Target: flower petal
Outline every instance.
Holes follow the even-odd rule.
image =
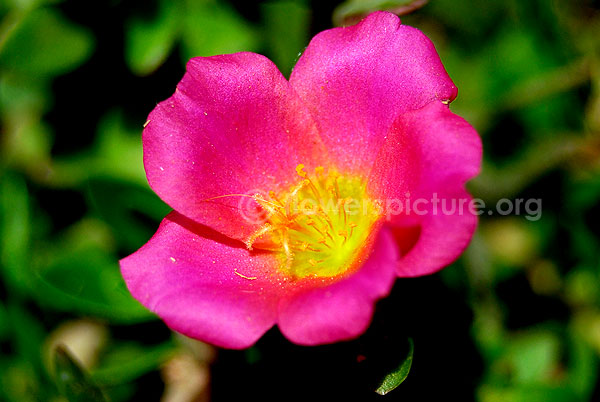
[[[332,155],[336,155],[338,167],[344,170],[367,172],[392,123],[400,114],[420,108],[434,100],[452,101],[456,96],[457,90],[445,71],[431,41],[417,29],[402,25],[398,17],[388,12],[377,12],[370,15],[357,25],[325,31],[315,36],[294,68],[290,80],[291,84],[308,106],[317,122],[321,136]]]
[[[460,189],[453,193],[447,192],[437,194],[439,201],[436,208],[432,206],[422,218],[420,222],[420,230],[419,237],[411,248],[398,260],[397,273],[399,277],[413,277],[431,274],[438,271],[456,260],[468,245],[477,226],[478,217],[469,207],[472,197],[464,190]],[[409,236],[413,233],[414,227],[409,227],[396,226],[394,231],[400,244],[406,240],[405,236]]]
[[[130,291],[141,303],[162,318],[169,327],[188,336],[226,348],[245,348],[257,341],[276,321],[277,305],[282,289],[283,279],[275,268],[275,261],[272,255],[248,253],[243,244],[217,234],[173,211],[164,219],[155,235],[145,246],[120,262],[123,276]]]
[[[288,339],[297,344],[308,345],[324,344],[353,338],[364,332],[369,325],[374,309],[374,304],[376,300],[388,294],[394,282],[398,254],[391,233],[384,228],[380,233],[375,243],[373,252],[363,267],[356,273],[350,277],[328,286],[304,289],[282,300],[279,310],[279,319],[278,324],[281,331]]]
[[[407,194],[413,198],[418,197],[431,197],[434,191],[439,191],[448,188],[463,188],[466,181],[477,175],[480,169],[482,153],[482,147],[480,138],[472,126],[463,119],[451,112],[448,106],[440,102],[432,102],[421,109],[409,112],[398,117],[389,131],[374,164],[369,180],[369,190],[386,199],[398,199],[405,198]]]
[[[424,108],[404,114],[398,118],[391,129],[372,170],[369,185],[370,191],[383,199],[386,206],[387,224],[395,227],[395,233],[401,236],[401,244],[412,244],[412,248],[399,260],[399,276],[415,276],[433,273],[447,265],[459,256],[469,242],[477,223],[477,217],[471,209],[471,198],[464,188],[465,182],[479,172],[481,161],[481,141],[474,129],[460,117],[452,113],[446,105],[439,102],[433,102]],[[415,231],[417,225],[421,230]]]
[[[229,236],[243,239],[256,230],[256,224],[261,218],[255,215],[257,205],[253,200],[232,194],[253,194],[259,191],[265,192],[288,187],[299,181],[294,167],[301,163],[311,167],[326,163],[327,154],[324,150],[309,113],[291,87],[272,62],[263,56],[251,53],[235,54],[191,59],[187,66],[187,71],[173,96],[158,105],[150,115],[143,136],[145,169],[151,187],[166,203],[182,214]],[[240,205],[250,215],[246,221],[240,214]]]

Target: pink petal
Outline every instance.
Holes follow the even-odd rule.
[[[456,260],[468,245],[476,228],[478,219],[476,214],[468,207],[472,197],[464,190],[458,190],[453,193],[447,192],[437,193],[440,200],[437,211],[430,209],[420,222],[420,236],[413,246],[399,260],[396,273],[401,277],[413,277],[431,274],[443,268]],[[411,232],[404,232],[405,228],[410,231],[411,227],[404,228],[398,225],[395,232],[401,241],[406,239],[402,238]],[[445,208],[442,202],[446,201]]]
[[[389,225],[396,227],[395,232],[402,245],[411,244],[411,248],[403,247],[406,254],[400,259],[398,274],[402,276],[415,276],[433,273],[447,265],[457,258],[469,242],[477,223],[477,217],[470,207],[471,198],[464,188],[465,182],[477,174],[481,163],[481,141],[474,129],[465,121],[451,112],[448,107],[440,102],[433,102],[424,108],[404,114],[396,120],[378,156],[370,177],[369,186],[372,192],[379,195],[389,205],[395,205],[386,211],[386,219]],[[415,231],[415,227],[420,227],[420,231]]]
[[[398,256],[393,237],[389,231],[384,229],[379,232],[379,236],[375,243],[373,252],[364,265],[359,271],[350,277],[325,287],[307,288],[285,298],[280,304],[278,325],[281,331],[288,339],[297,344],[308,345],[324,344],[353,338],[364,332],[369,324],[373,313],[375,301],[389,293],[395,278],[395,270]]]
[[[208,229],[191,221],[174,211],[164,219],[157,232],[149,242],[135,253],[121,261],[122,274],[131,293],[145,306],[162,318],[169,327],[188,336],[227,348],[244,348],[253,344],[276,322],[277,304],[284,285],[284,280],[275,268],[276,262],[273,256],[268,254],[250,254],[243,244],[213,233]]]
[[[301,163],[310,168],[320,164],[327,165],[327,157],[308,111],[272,62],[260,55],[249,53],[191,59],[187,66],[187,72],[172,97],[159,104],[150,115],[143,136],[145,168],[150,185],[163,200],[180,213],[231,237],[243,239],[256,230],[256,210],[257,204],[251,199],[231,194],[253,194],[260,190],[264,192],[287,188],[299,181],[294,167]],[[246,214],[250,212],[249,221],[240,216],[240,205]]]
[[[447,188],[463,188],[465,182],[479,173],[481,163],[482,147],[480,138],[472,126],[463,119],[450,111],[448,106],[440,102],[432,102],[421,109],[409,112],[398,117],[386,136],[386,140],[377,157],[370,175],[369,186],[372,192],[389,199],[404,199],[408,192],[414,202],[414,196],[430,197],[432,193]]]
[[[370,15],[357,25],[325,31],[315,36],[293,70],[290,81],[294,88],[309,107],[318,125],[322,138],[332,155],[336,155],[338,166],[343,170],[367,172],[392,123],[400,114],[420,108],[435,100],[452,101],[456,96],[457,90],[444,69],[433,45],[427,37],[415,28],[401,25],[398,17],[388,12],[377,12]]]

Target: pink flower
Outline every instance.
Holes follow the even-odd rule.
[[[164,320],[169,327],[188,336],[228,348],[248,348],[275,324],[290,341],[305,345],[325,344],[358,336],[369,326],[376,300],[388,294],[396,278],[433,274],[456,259],[469,242],[478,219],[463,203],[471,200],[463,185],[480,170],[481,142],[473,128],[447,108],[458,92],[443,67],[432,43],[418,30],[401,24],[396,15],[378,11],[354,26],[327,30],[314,37],[287,81],[270,60],[258,54],[246,53],[191,59],[174,95],[153,109],[143,135],[145,169],[151,188],[175,210],[164,219],[154,237],[138,251],[121,261],[122,274],[133,296]],[[465,208],[449,208],[455,202]]]

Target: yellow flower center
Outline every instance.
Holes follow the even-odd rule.
[[[256,242],[266,242],[267,248],[276,251],[281,261],[281,268],[294,278],[315,277],[333,277],[341,274],[361,263],[367,239],[379,217],[376,205],[367,195],[365,180],[360,177],[348,175],[340,175],[334,170],[329,170],[326,174],[324,167],[316,167],[314,176],[308,175],[304,170],[304,165],[300,164],[295,168],[302,181],[281,193],[269,192],[268,196],[257,194],[252,197],[268,213],[265,223],[245,241],[250,251]]]

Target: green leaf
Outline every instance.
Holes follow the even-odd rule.
[[[333,16],[334,23],[339,26],[352,24],[373,11],[382,10],[387,10],[399,14],[406,14],[423,6],[429,0],[347,0],[335,9]]]
[[[40,384],[36,374],[31,364],[25,359],[13,358],[9,355],[0,355],[0,400],[8,402],[40,402],[39,395]]]
[[[0,272],[9,284],[16,289],[23,290],[27,288],[29,281],[28,259],[29,253],[30,222],[29,201],[29,196],[26,184],[20,177],[10,174],[5,174],[0,181]]]
[[[8,334],[8,326],[9,324],[7,314],[3,305],[0,300],[0,340],[3,340]]]
[[[50,91],[45,83],[32,77],[26,77],[16,74],[10,74],[7,72],[0,75],[0,116],[7,121],[15,120],[14,125],[20,124],[24,120],[39,119],[39,115],[46,110],[48,103],[48,99],[50,95]]]
[[[587,269],[583,267],[579,267],[573,269],[567,274],[564,293],[564,299],[572,305],[593,305],[599,300],[600,290],[600,286],[598,283],[598,274],[592,269]]]
[[[7,150],[10,155],[10,166],[23,172],[29,177],[42,182],[49,176],[48,172],[51,164],[50,155],[52,133],[49,125],[32,115],[26,116],[27,112],[16,123],[21,125],[10,131],[7,137]]]
[[[179,27],[178,22],[181,17],[181,13],[178,8],[180,3],[168,0],[161,0],[155,18],[149,21],[136,18],[130,21],[126,26],[125,47],[125,59],[130,69],[137,75],[147,75],[151,73],[165,61],[174,45],[179,33]]]
[[[51,260],[48,265],[41,267],[35,284],[36,292],[36,298],[42,303],[59,310],[88,314],[104,317],[116,322],[126,323],[144,321],[155,317],[130,296],[120,274],[116,258],[95,246],[72,244],[69,248],[65,248],[60,255],[50,255],[43,256]]]
[[[559,361],[560,344],[559,340],[553,332],[545,330],[531,330],[524,333],[514,336],[510,341],[508,348],[507,361],[512,369],[514,383],[519,384],[550,383],[552,380],[552,375],[557,368]]]
[[[151,237],[156,230],[158,223],[172,210],[157,197],[147,186],[143,187],[120,181],[98,178],[89,181],[88,190],[89,203],[93,205],[94,211],[99,217],[110,225],[118,242],[131,251],[135,251]]]
[[[56,349],[54,358],[55,368],[55,377],[58,388],[61,394],[67,398],[71,402],[107,402],[108,400],[101,389],[90,380],[89,376],[85,373],[80,365],[70,354],[66,348],[60,346]]]
[[[478,391],[479,396],[478,400],[483,402],[562,402],[581,401],[575,393],[568,387],[552,385],[539,385],[519,385],[510,387],[492,386],[486,385],[481,387]]]
[[[13,344],[15,349],[16,355],[22,359],[32,370],[30,376],[31,383],[36,383],[40,381],[41,374],[44,370],[41,354],[43,341],[45,337],[45,332],[40,320],[19,304],[15,303],[7,304],[8,321]]]
[[[64,0],[6,0],[7,5],[11,8],[21,10],[25,10],[32,9],[36,7],[39,7],[45,4],[58,4]]]
[[[134,344],[125,344],[116,348],[105,357],[98,368],[92,372],[92,377],[97,383],[112,386],[129,382],[151,371],[155,370],[163,363],[174,354],[175,346],[173,342],[167,342],[153,347],[144,347]]]
[[[385,376],[379,387],[374,391],[381,395],[384,395],[395,389],[397,387],[406,379],[410,371],[412,365],[414,350],[414,345],[413,340],[409,338],[409,350],[407,355],[397,369]]]
[[[568,381],[574,391],[578,393],[581,400],[589,400],[596,386],[598,375],[598,364],[595,351],[572,327],[569,331],[569,349],[570,355],[568,363]]]
[[[261,4],[261,10],[266,32],[265,37],[269,44],[271,58],[279,68],[284,75],[288,76],[300,54],[304,49],[308,42],[309,36],[310,14],[310,9],[301,3],[287,0],[287,1],[272,2]]]
[[[93,46],[93,37],[88,31],[67,21],[57,10],[48,8],[43,8],[31,12],[16,29],[6,42],[0,54],[0,66],[16,71],[37,76],[52,76],[65,73],[73,69],[85,61],[91,54]]]
[[[50,177],[54,186],[75,186],[95,177],[112,178],[118,180],[131,181],[148,189],[148,186],[143,164],[143,156],[141,136],[142,124],[137,127],[131,127],[125,122],[124,113],[120,110],[112,110],[105,115],[97,126],[96,140],[92,148],[75,155],[58,158],[54,158],[52,166],[53,173]]]
[[[256,30],[232,9],[223,3],[210,0],[203,1],[186,1],[187,5],[182,34],[183,55],[186,61],[190,58],[198,56],[208,56],[245,51],[254,51],[258,46],[258,36]]]
[[[595,221],[585,217],[600,204],[600,175],[597,174],[588,176],[584,175],[570,182],[568,187],[565,193],[567,198],[565,205],[565,209],[568,213],[567,227],[573,240],[571,253],[580,261],[592,267],[597,265],[600,260],[600,252],[597,246],[598,242],[598,237],[594,230]]]
[[[97,173],[100,175],[126,179],[147,187],[147,181],[143,163],[143,154],[141,136],[142,126],[131,128],[127,126],[122,111],[111,111],[99,122],[97,133],[97,141],[95,145],[95,164]]]

